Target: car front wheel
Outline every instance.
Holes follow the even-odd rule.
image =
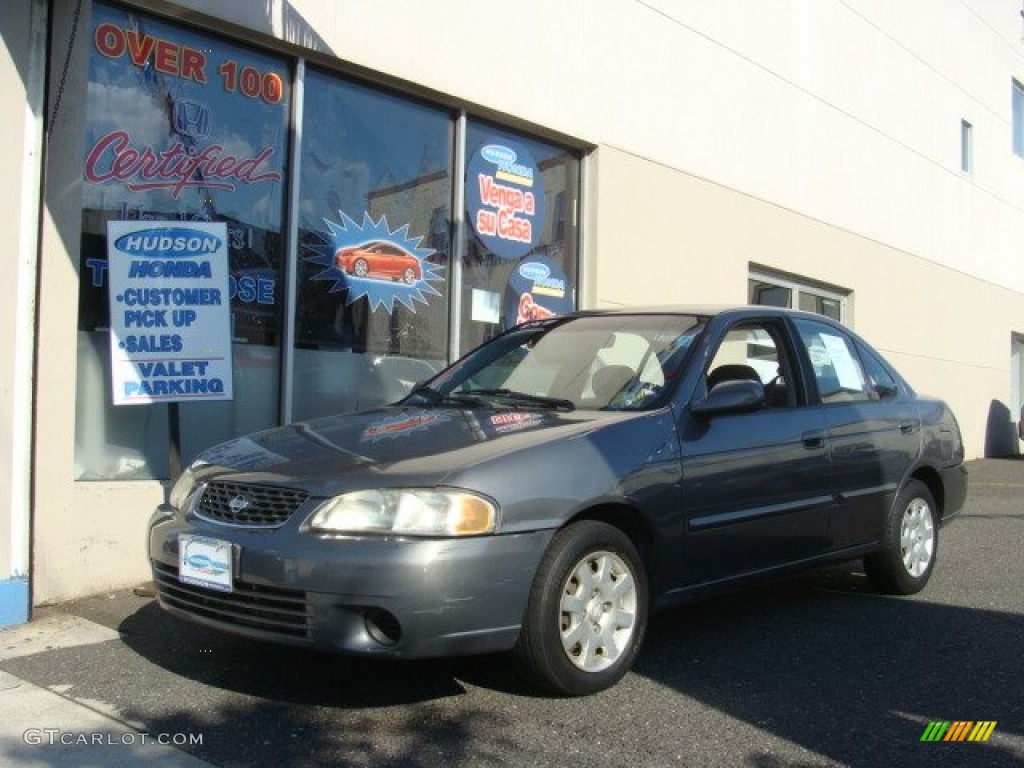
[[[612,686],[629,670],[639,650],[646,626],[648,590],[646,573],[634,543],[619,529],[599,521],[584,521],[570,525],[556,534],[538,569],[515,653],[518,670],[531,682],[554,693],[575,696],[593,693]]]
[[[889,515],[879,550],[864,559],[865,570],[873,586],[884,593],[907,595],[919,592],[928,582],[936,561],[939,531],[936,505],[932,494],[925,484],[917,480],[910,480],[902,488]]]
[[[354,262],[353,271],[356,276],[362,278],[366,277],[369,273],[368,262],[364,259],[358,259]]]

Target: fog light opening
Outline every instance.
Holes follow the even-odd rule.
[[[364,621],[367,632],[372,639],[383,646],[393,646],[399,642],[402,632],[400,624],[395,616],[384,609],[373,607],[364,610]]]

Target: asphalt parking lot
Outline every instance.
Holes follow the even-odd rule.
[[[985,460],[970,463],[970,490],[966,514],[941,532],[938,569],[925,592],[909,599],[871,594],[855,564],[655,615],[636,668],[616,688],[586,699],[558,699],[539,696],[515,679],[505,656],[409,663],[368,662],[280,648],[222,635],[166,616],[151,600],[126,591],[42,609],[40,618],[78,617],[76,626],[96,626],[96,641],[63,648],[38,647],[0,660],[0,671],[77,704],[123,729],[201,737],[179,749],[214,766],[350,765],[355,766],[519,765],[544,766],[879,766],[1021,766],[1024,762],[1024,460]],[[933,743],[920,741],[930,721],[997,721],[988,742]],[[0,763],[46,766],[64,765],[59,746],[7,739],[0,747]],[[0,703],[0,719],[12,716],[16,698]],[[74,765],[90,764],[87,745]],[[0,631],[0,649],[15,635]],[[38,722],[36,729],[57,728],[55,723]]]

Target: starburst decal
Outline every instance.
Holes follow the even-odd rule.
[[[409,237],[409,223],[392,231],[384,214],[376,221],[365,211],[361,225],[339,209],[339,222],[324,218],[330,234],[324,244],[306,246],[313,254],[306,257],[306,262],[323,267],[312,279],[333,282],[330,293],[346,290],[345,303],[350,304],[366,296],[373,311],[382,306],[388,313],[393,312],[397,301],[415,313],[417,303],[428,304],[427,295],[442,295],[432,283],[443,282],[442,267],[425,260],[436,252],[432,249],[419,247],[422,237]]]

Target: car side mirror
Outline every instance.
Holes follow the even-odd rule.
[[[719,415],[750,412],[762,409],[766,405],[764,385],[760,381],[746,380],[731,380],[722,382],[714,387],[706,396],[697,399],[691,403],[690,410],[694,415],[707,418]]]

